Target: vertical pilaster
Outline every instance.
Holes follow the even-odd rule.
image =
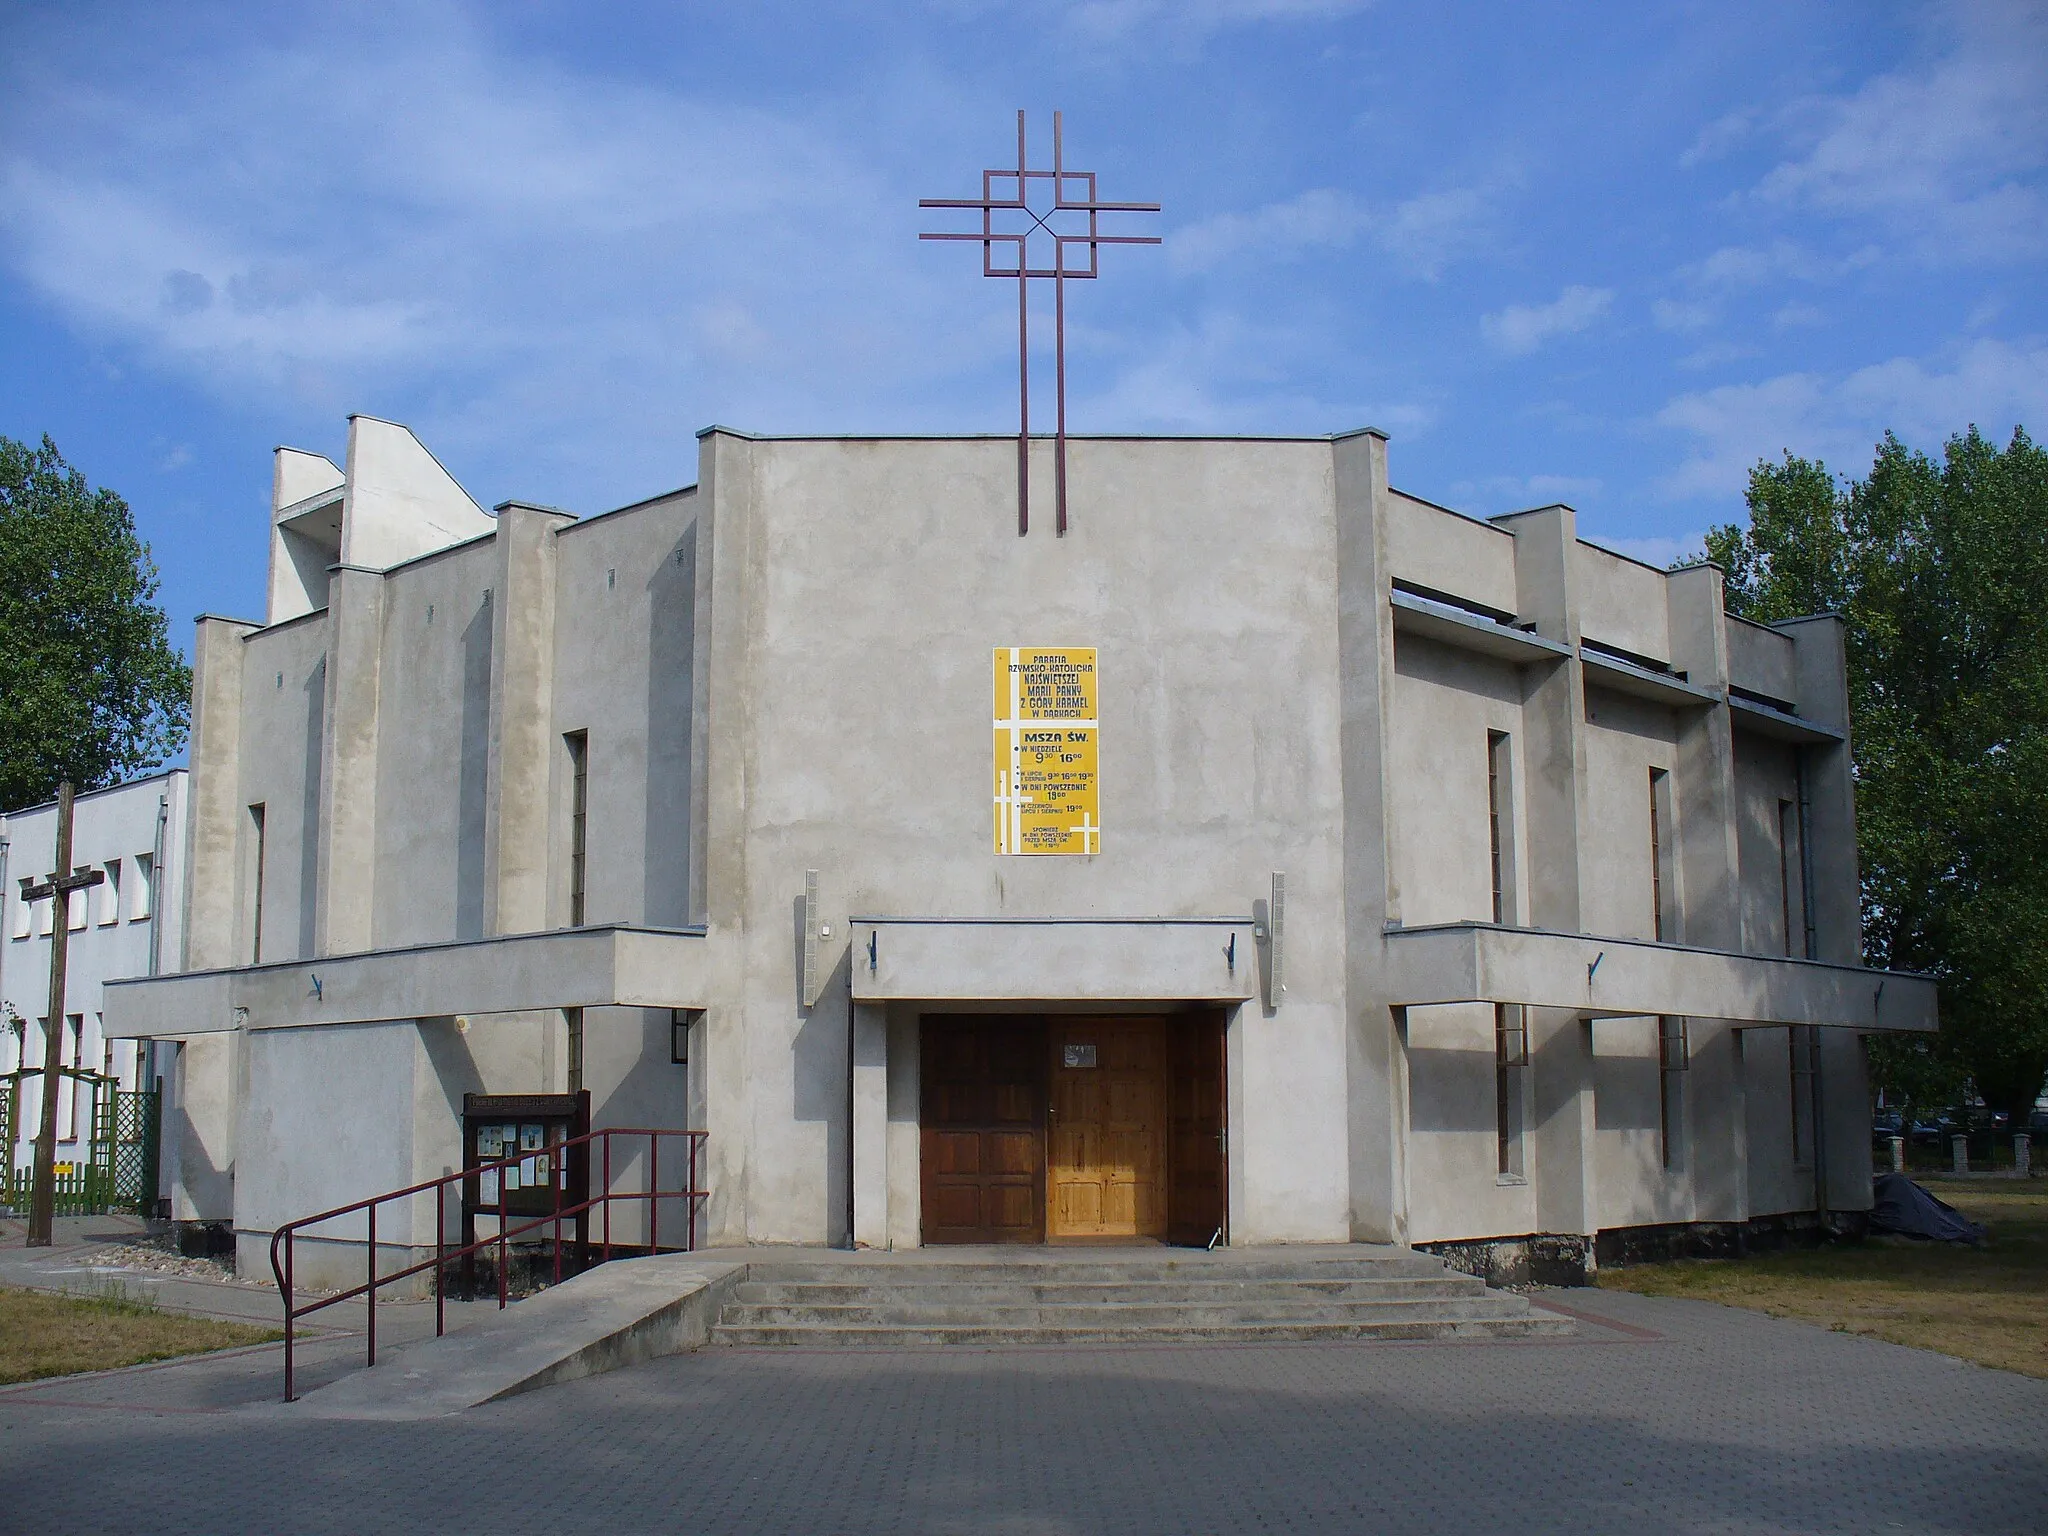
[[[1667,936],[1678,942],[1737,951],[1742,945],[1731,717],[1725,704],[1675,711],[1678,754],[1675,766],[1678,894],[1679,933]],[[1695,685],[1725,694],[1728,668],[1721,571],[1711,565],[1672,572],[1665,581],[1673,663]]]
[[[207,969],[235,965],[236,882],[241,806],[242,689],[245,658],[244,638],[259,626],[203,615],[197,623],[194,644],[186,840],[182,970]]]
[[[1570,648],[1573,657],[1524,669],[1522,798],[1528,850],[1527,921],[1533,926],[1574,933],[1582,928],[1581,830],[1585,822],[1584,683],[1576,652],[1581,637],[1575,584],[1576,518],[1572,508],[1558,505],[1494,520],[1514,534],[1518,617],[1540,636]],[[1544,1232],[1591,1235],[1598,1225],[1594,1079],[1591,1025],[1574,1011],[1530,1008],[1528,1012],[1535,1147],[1529,1176],[1536,1189],[1537,1227]]]
[[[1862,963],[1859,866],[1846,673],[1845,633],[1840,617],[1825,615],[1782,622],[1773,626],[1793,640],[1796,702],[1802,717],[1845,731],[1843,743],[1802,747],[1808,871],[1816,959],[1842,964]],[[1871,1196],[1867,1170],[1868,1095],[1867,1064],[1861,1036],[1847,1027],[1819,1030],[1819,1092],[1827,1207],[1837,1210],[1867,1210]]]
[[[1675,841],[1676,898],[1667,904],[1679,920],[1673,941],[1733,951],[1743,947],[1732,715],[1725,703],[1674,711],[1678,750],[1673,772],[1675,824],[1667,834]],[[1688,1087],[1690,1160],[1696,1220],[1743,1221],[1750,1215],[1744,1073],[1741,1032],[1719,1021],[1699,1019],[1688,1024],[1693,1062]],[[1729,674],[1722,572],[1709,564],[1672,572],[1665,581],[1672,664],[1694,684],[1725,695]]]
[[[384,578],[381,573],[342,565],[333,571],[329,588],[329,633],[321,774],[321,823],[315,949],[320,956],[366,951],[375,946],[374,876],[375,872],[379,715],[384,609]]]
[[[1385,990],[1385,929],[1400,920],[1400,894],[1387,807],[1387,709],[1393,682],[1393,630],[1386,548],[1387,438],[1367,430],[1334,440],[1334,493],[1339,572],[1338,613],[1344,827],[1344,869],[1350,1226],[1354,1240],[1405,1241],[1408,1228],[1402,1159],[1407,1113],[1392,1000]]]
[[[734,1000],[708,1010],[705,1026],[706,1120],[712,1164],[707,1225],[713,1242],[747,1242],[747,1194],[755,1120],[747,1058],[745,957],[741,946],[747,899],[746,752],[753,736],[747,720],[752,691],[747,685],[751,651],[750,550],[755,490],[755,442],[720,428],[700,433],[695,625],[692,665],[690,913],[693,921],[707,924],[714,996]]]
[[[236,900],[242,809],[242,708],[246,637],[259,626],[205,615],[196,626],[186,816],[182,950],[185,971],[236,965]],[[167,1110],[164,1137],[175,1172],[171,1189],[174,1220],[223,1221],[232,1219],[237,1084],[242,1037],[239,1030],[198,1034],[180,1046],[172,1073],[173,1103]],[[163,905],[177,901],[168,887],[159,892],[158,922]]]
[[[889,1097],[889,1024],[886,1005],[856,1003],[853,1008],[852,1115],[854,1245],[884,1247],[890,1240]]]
[[[496,570],[492,591],[492,659],[484,860],[485,931],[490,934],[534,932],[548,927],[550,773],[553,751],[553,667],[555,624],[557,530],[573,521],[568,515],[509,503],[499,507],[494,543]]]

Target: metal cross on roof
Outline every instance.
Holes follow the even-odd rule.
[[[919,239],[979,242],[983,248],[984,276],[1018,281],[1020,416],[1018,443],[1018,517],[1020,537],[1028,532],[1029,458],[1029,283],[1036,278],[1052,280],[1055,296],[1056,431],[1055,436],[1056,533],[1067,532],[1064,284],[1068,280],[1098,277],[1101,245],[1158,245],[1160,237],[1102,233],[1101,214],[1158,213],[1159,204],[1099,201],[1095,172],[1067,169],[1063,161],[1061,113],[1054,112],[1052,169],[1029,169],[1024,111],[1017,113],[1017,167],[983,170],[980,199],[920,199],[921,208],[974,209],[981,211],[980,232],[923,232]],[[1086,246],[1086,264],[1069,263],[1068,248]],[[1032,192],[1041,193],[1034,209]]]

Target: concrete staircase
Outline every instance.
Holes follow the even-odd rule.
[[[808,1255],[780,1260],[755,1249],[746,1278],[726,1295],[711,1342],[735,1345],[855,1346],[1049,1344],[1530,1337],[1573,1333],[1569,1318],[1535,1309],[1521,1296],[1489,1290],[1476,1278],[1450,1270],[1434,1255],[1350,1245],[1339,1249],[1223,1250],[1127,1249],[927,1250],[907,1255]]]

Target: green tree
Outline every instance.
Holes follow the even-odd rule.
[[[189,713],[190,672],[168,640],[166,616],[155,601],[158,574],[125,501],[109,489],[91,489],[45,434],[38,449],[0,435],[0,677],[0,808],[48,800],[64,777],[83,789],[102,787],[161,764],[184,746]]]
[[[1940,980],[1943,1027],[1938,1040],[1873,1039],[1871,1056],[1878,1080],[1910,1103],[1929,1104],[1955,1093],[1965,1073],[1991,1108],[2024,1117],[2048,1075],[2048,455],[2018,429],[2003,450],[1972,429],[1948,442],[1938,463],[1886,434],[1867,480],[1837,484],[1821,464],[1787,455],[1781,464],[1760,463],[1750,474],[1748,526],[1711,529],[1707,553],[1724,566],[1729,610],[1764,621],[1827,609],[1846,619],[1866,954],[1873,964],[1933,972]]]

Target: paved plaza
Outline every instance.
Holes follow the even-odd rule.
[[[0,1466],[7,1529],[88,1532],[920,1532],[1076,1533],[1349,1531],[1764,1532],[2038,1532],[2048,1514],[2048,1383],[1708,1304],[1593,1292],[1550,1292],[1539,1299],[1580,1314],[1580,1336],[1563,1340],[842,1352],[717,1348],[507,1400],[446,1419],[404,1424],[308,1421],[275,1403],[275,1348],[0,1391]],[[342,1371],[360,1341],[330,1336],[308,1350],[314,1380]]]

